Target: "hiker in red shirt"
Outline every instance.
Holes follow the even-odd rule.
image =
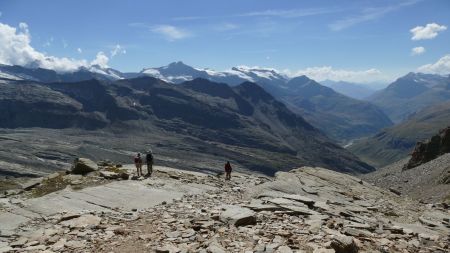
[[[227,163],[225,165],[225,169],[226,175],[225,180],[230,180],[231,178],[231,173],[232,169],[231,165],[229,161],[227,161]]]
[[[137,176],[139,177],[143,175],[142,172],[142,162],[143,164],[142,159],[140,153],[139,153],[135,156],[134,161],[135,165],[137,169]]]

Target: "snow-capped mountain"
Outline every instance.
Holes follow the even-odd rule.
[[[113,80],[124,79],[124,74],[121,72],[117,70],[110,68],[102,68],[101,66],[97,65],[93,65],[88,68],[85,68],[86,70],[100,75],[106,78]]]
[[[154,68],[145,68],[140,73],[170,82],[175,83],[180,83],[197,78],[203,78],[211,81],[230,84],[234,86],[246,81],[256,82],[262,85],[261,83],[276,82],[286,82],[287,77],[279,73],[274,69],[253,67],[254,68],[243,66],[233,67],[232,69],[223,71],[217,71],[209,69],[200,69],[189,66],[180,61],[178,62],[173,62],[166,66]]]
[[[136,74],[132,73],[123,73],[114,69],[108,68],[103,68],[97,65],[93,65],[89,67],[83,67],[73,72],[57,72],[53,70],[38,68],[29,68],[20,66],[0,65],[0,78],[16,80],[28,80],[42,82],[77,82],[92,79],[96,79],[108,81],[112,81],[125,78],[135,77]]]

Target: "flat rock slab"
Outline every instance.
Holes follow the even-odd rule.
[[[49,216],[63,211],[72,212],[79,212],[83,210],[102,211],[111,211],[111,209],[120,209],[124,210],[139,209],[143,209],[155,206],[165,201],[170,201],[173,199],[182,197],[183,193],[176,191],[171,191],[164,189],[149,188],[141,183],[133,181],[119,181],[104,185],[82,189],[78,191],[66,190],[50,194],[39,198],[31,199],[25,202],[26,208],[34,212]]]
[[[96,211],[113,212],[117,210],[128,211],[135,209],[146,209],[155,206],[164,202],[170,202],[174,199],[181,198],[190,186],[186,186],[182,189],[170,189],[166,188],[162,189],[154,188],[147,186],[144,182],[128,181],[117,181],[108,184],[86,188],[76,191],[71,189],[67,189],[49,194],[42,197],[27,200],[23,201],[22,206],[12,206],[8,208],[8,211],[0,212],[0,236],[10,236],[14,234],[14,230],[24,223],[30,220],[30,218],[42,216],[51,216],[62,212],[77,213],[85,211]],[[193,190],[200,191],[199,187],[192,186]]]
[[[0,213],[0,225],[1,223],[0,230],[0,236],[5,237],[11,236],[14,234],[14,230],[21,224],[29,221],[30,219],[24,216],[8,212],[2,212],[4,213]]]

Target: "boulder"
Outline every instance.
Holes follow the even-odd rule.
[[[98,166],[96,163],[89,159],[85,158],[77,158],[76,160],[75,158],[74,164],[72,168],[71,173],[76,174],[86,174],[90,172],[96,171],[98,170]]]
[[[346,236],[338,236],[334,238],[330,245],[335,251],[337,253],[356,253],[358,252],[358,248],[354,241],[352,237]]]
[[[228,206],[225,211],[221,213],[220,218],[220,220],[226,223],[234,225],[237,227],[239,226],[254,225],[256,224],[256,221],[255,212],[247,208],[242,207],[238,206]]]

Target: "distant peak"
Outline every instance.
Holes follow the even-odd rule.
[[[168,65],[168,67],[181,67],[181,66],[185,67],[189,67],[191,66],[187,65],[181,61],[175,61],[177,62],[173,62]]]

